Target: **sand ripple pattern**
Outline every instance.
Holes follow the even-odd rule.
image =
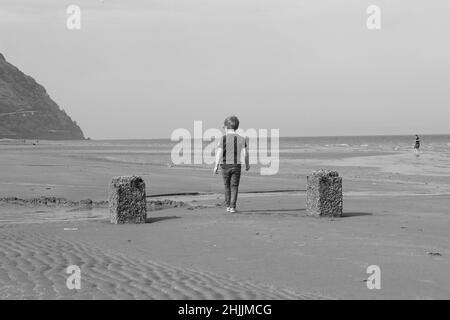
[[[11,226],[0,226],[0,299],[315,299],[323,297],[314,295],[301,295],[289,290],[280,290],[271,286],[260,285],[226,276],[168,265],[163,263],[134,259],[123,255],[107,252],[80,242],[74,242],[29,231],[24,232]],[[81,269],[81,290],[69,290],[66,285],[68,275],[65,271],[69,265],[78,265]]]

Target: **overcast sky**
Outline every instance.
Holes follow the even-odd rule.
[[[98,139],[121,138],[169,138],[174,128],[192,129],[194,120],[203,120],[205,128],[221,127],[224,118],[230,114],[239,115],[243,128],[279,128],[281,136],[450,133],[450,24],[448,0],[206,0],[27,0],[0,0],[0,52],[12,63],[44,85],[53,99],[81,126],[86,136]],[[74,3],[82,7],[81,30],[70,31],[66,28],[67,6]],[[381,7],[381,30],[367,30],[367,6],[375,4]]]

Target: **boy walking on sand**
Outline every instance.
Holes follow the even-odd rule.
[[[216,158],[214,170],[214,174],[218,174],[219,164],[221,168],[225,189],[225,201],[227,208],[227,212],[235,213],[241,173],[241,156],[243,152],[245,163],[245,168],[247,172],[250,168],[249,161],[248,140],[235,132],[239,127],[239,119],[235,116],[230,116],[225,119],[224,123],[225,135],[220,140],[216,152]]]

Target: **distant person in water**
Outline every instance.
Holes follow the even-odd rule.
[[[216,157],[215,161],[214,174],[218,174],[219,166],[220,166],[225,187],[225,201],[227,208],[227,212],[235,213],[241,174],[241,155],[243,154],[245,161],[245,168],[248,172],[250,168],[249,162],[248,141],[247,139],[236,133],[236,131],[239,127],[239,119],[235,116],[230,116],[225,119],[224,124],[225,134],[221,137],[216,150]]]
[[[416,136],[414,148],[416,154],[419,154],[420,144],[420,138],[417,134]]]

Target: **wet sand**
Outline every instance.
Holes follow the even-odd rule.
[[[309,218],[305,212],[305,174],[315,167],[306,165],[300,174],[263,177],[251,172],[243,177],[238,214],[229,214],[220,206],[222,202],[220,178],[201,168],[194,169],[93,160],[79,152],[77,158],[56,150],[18,148],[0,155],[0,192],[3,197],[35,198],[41,196],[63,197],[75,201],[84,199],[105,200],[108,184],[112,176],[126,174],[140,174],[146,179],[148,196],[169,193],[198,192],[202,194],[150,198],[183,201],[187,206],[149,212],[146,225],[112,225],[108,223],[106,207],[93,208],[53,205],[0,202],[0,299],[103,299],[322,299],[446,299],[450,298],[450,198],[446,179],[428,175],[418,176],[381,172],[369,167],[337,166],[344,179],[344,218]],[[74,264],[81,266],[81,290],[68,290],[66,268]],[[366,285],[368,265],[378,265],[381,269],[381,290],[369,290]],[[254,191],[284,191],[258,194]]]

